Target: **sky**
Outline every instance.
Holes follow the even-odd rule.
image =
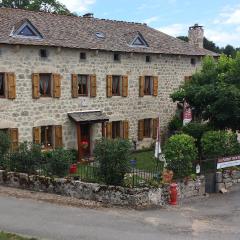
[[[94,17],[99,18],[119,20],[134,22],[146,23],[150,26],[172,36],[187,36],[188,32],[188,27],[197,23],[200,25],[204,26],[205,36],[210,40],[214,42],[221,47],[225,46],[228,44],[232,45],[236,47],[240,47],[240,0],[157,0],[58,0],[62,3],[66,5],[69,10],[78,14],[82,15],[89,12],[94,13]]]

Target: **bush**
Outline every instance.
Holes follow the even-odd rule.
[[[193,168],[193,161],[195,161],[197,157],[197,149],[195,145],[195,141],[194,138],[188,135],[184,134],[180,134],[170,137],[165,146],[164,151],[167,164],[167,169],[172,170],[174,173],[174,178],[180,178],[188,176],[192,174]]]
[[[168,126],[169,131],[173,131],[171,132],[176,131],[181,130],[181,129],[183,125],[182,119],[177,115],[175,115],[169,123]]]
[[[5,156],[8,151],[9,151],[11,144],[11,142],[8,134],[5,133],[0,131],[0,168],[5,168],[5,163],[6,165],[5,160],[6,162]]]
[[[124,176],[129,170],[130,168],[129,164],[130,158],[130,153],[131,145],[129,141],[121,139],[103,139],[99,141],[98,141],[95,147],[94,154],[95,158],[99,163],[99,176],[101,180],[105,183],[109,185],[121,185],[123,184]]]
[[[228,156],[238,154],[240,153],[240,145],[237,140],[237,134],[233,133],[234,132],[220,131],[209,131],[204,134],[201,140],[201,144],[203,156],[206,158],[215,158],[223,156]]]

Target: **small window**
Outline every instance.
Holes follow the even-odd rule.
[[[191,65],[195,66],[196,64],[196,58],[191,58]]]
[[[121,136],[121,122],[119,121],[115,121],[113,122],[112,123],[112,137],[113,139],[118,138],[122,137]]]
[[[51,126],[42,126],[41,129],[41,144],[42,148],[53,148],[53,127]]]
[[[18,33],[18,35],[30,37],[36,37],[37,36],[33,30],[27,25]]]
[[[5,96],[5,78],[4,75],[5,77],[4,73],[0,73],[0,98],[4,98]]]
[[[145,76],[144,89],[144,95],[152,95],[153,93],[153,77],[151,76]]]
[[[146,62],[149,63],[151,62],[151,56],[147,55],[146,58]]]
[[[118,61],[119,63],[120,59],[120,54],[118,53],[114,53],[114,54],[113,58],[114,56],[114,61]]]
[[[5,128],[6,129],[0,129],[0,133],[8,135],[9,131],[8,133],[9,129]]]
[[[43,97],[51,97],[51,78],[52,78],[51,74],[40,74],[40,82],[39,80],[40,86],[40,96]]]
[[[115,96],[120,96],[120,88],[121,76],[113,76],[112,79],[112,95]]]
[[[144,137],[146,138],[150,138],[151,136],[151,119],[144,119]]]
[[[78,75],[78,95],[81,96],[88,96],[88,77],[89,79],[88,75]]]
[[[80,60],[86,60],[86,53],[85,52],[81,52],[80,55]]]
[[[47,58],[48,57],[48,53],[46,49],[40,49],[40,57],[43,58]]]

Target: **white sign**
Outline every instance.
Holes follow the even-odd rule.
[[[238,156],[226,157],[218,159],[217,168],[218,169],[230,167],[236,166],[240,165],[240,155],[236,155]]]

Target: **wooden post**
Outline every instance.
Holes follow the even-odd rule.
[[[78,148],[78,161],[81,161],[82,160],[82,156],[81,141],[81,127],[80,123],[77,123],[77,134]]]

